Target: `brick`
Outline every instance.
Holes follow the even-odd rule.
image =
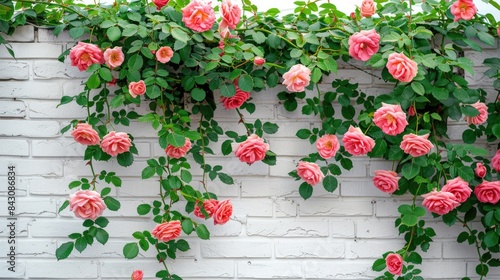
[[[440,279],[442,278],[451,279],[449,278],[458,279],[462,279],[466,274],[466,261],[450,261],[436,260],[434,261],[423,261],[420,268],[422,272],[421,276],[425,279],[432,278]]]
[[[218,241],[202,242],[200,245],[200,251],[203,258],[271,258],[271,243],[268,241],[260,241],[242,240],[239,237],[238,240],[232,240],[228,239],[223,241]]]
[[[303,156],[308,154],[317,152],[316,147],[312,145],[307,141],[299,139],[277,139],[273,138],[273,139],[269,141],[270,145],[270,149],[275,153],[280,156]]]
[[[344,258],[345,254],[345,248],[344,243],[340,242],[331,242],[324,240],[318,241],[296,240],[276,240],[274,246],[275,244],[275,252],[276,258],[285,258],[289,259],[302,258],[315,258],[322,259],[324,258],[329,259]]]
[[[365,84],[371,84],[373,79],[372,75],[371,70],[367,70],[363,71],[356,69],[343,69],[336,74],[332,74],[324,77],[322,83],[331,84],[331,82],[335,80],[336,79],[344,79],[348,80],[352,83]]]
[[[0,275],[0,279],[25,279],[26,269],[26,265],[24,261],[19,261],[21,260],[17,259],[16,262],[15,270],[13,272],[7,269],[11,266],[5,261],[1,261],[0,264],[0,271],[2,272]],[[4,252],[6,251],[1,251]]]
[[[321,199],[313,198],[299,203],[299,216],[344,216],[371,216],[373,213],[373,206],[371,201],[349,201],[345,200],[341,201],[337,201],[330,199]]]
[[[361,179],[357,180],[347,179],[340,179],[340,193],[342,197],[389,197],[390,195],[381,191],[375,187],[372,180]]]
[[[370,159],[369,162],[369,176],[371,177],[375,176],[374,172],[377,170],[392,170],[393,163],[392,161],[384,160],[380,160]]]
[[[29,64],[26,62],[17,61],[17,62],[0,61],[0,80],[28,80],[30,75],[29,70]]]
[[[269,166],[261,162],[256,162],[249,166],[248,164],[241,162],[237,157],[214,158],[208,157],[206,162],[213,166],[217,165],[221,165],[223,168],[222,172],[229,174],[232,176],[245,175],[245,176],[264,175],[262,176],[268,175],[269,171]],[[192,176],[201,176],[202,172],[200,168],[196,168],[191,170]]]
[[[195,218],[196,222],[200,222],[204,223],[207,227],[210,233],[211,237],[236,237],[241,235],[242,231],[242,225],[239,221],[234,221],[233,218],[225,224],[223,226],[219,225],[214,225],[212,221],[213,220],[206,220],[206,221],[199,218]]]
[[[305,278],[310,279],[373,279],[379,275],[379,273],[372,270],[371,267],[373,263],[366,261],[328,261],[309,261],[305,262],[304,266],[305,270]]]
[[[444,243],[443,244],[443,258],[448,259],[473,259],[478,258],[477,252],[475,247],[474,245],[470,245],[466,242],[464,243],[450,242],[446,242]]]
[[[55,252],[57,248],[55,240],[41,239],[20,239],[17,245],[17,255],[25,258],[29,257],[44,258],[55,258]]]
[[[476,259],[475,261],[469,262],[466,263],[467,271],[467,276],[471,277],[473,279],[480,279],[477,273],[476,272],[476,266],[479,265],[479,261]],[[493,279],[500,279],[500,267],[489,267],[489,271],[487,277]]]
[[[17,156],[29,156],[29,144],[27,140],[20,140],[2,139],[2,145],[0,145],[0,155]]]
[[[26,116],[26,105],[21,101],[2,101],[0,104],[0,117],[5,117],[22,118]]]
[[[138,179],[136,180],[128,179],[122,180],[122,186],[118,190],[118,196],[123,197],[137,197],[135,198],[144,197],[155,197],[159,195],[160,189],[158,181],[148,180],[142,180]]]
[[[290,220],[276,220],[248,219],[246,229],[247,235],[252,236],[281,237],[323,237],[328,236],[328,222],[324,220],[322,221],[312,221],[304,220],[300,221]]]
[[[387,198],[389,199],[377,200],[375,202],[375,206],[376,216],[379,217],[389,217],[398,218],[402,215],[397,210],[400,205],[404,203],[407,204],[411,205],[411,201],[403,201],[399,199],[401,198],[391,198],[393,199]]]
[[[62,46],[53,44],[45,43],[11,43],[12,49],[14,50],[16,59],[37,58],[35,59],[46,58],[53,58],[57,59],[61,55],[62,51]],[[7,52],[6,48],[0,48],[0,58],[11,58],[11,55]]]
[[[49,261],[43,260],[44,261],[36,260],[27,260],[27,275],[29,278],[62,279],[67,279],[75,277],[75,274],[78,278],[87,279],[98,279],[98,261],[90,260],[81,260],[75,261],[71,260],[59,261],[55,259]]]
[[[45,200],[35,199],[31,199],[18,198],[16,201],[16,207],[15,211],[16,217],[56,217],[56,204],[54,200],[50,199],[51,200],[43,199]],[[8,216],[7,206],[0,209],[0,216]],[[7,205],[7,198],[0,198],[0,205]]]
[[[469,86],[476,86],[493,85],[494,80],[496,79],[490,78],[483,73],[489,69],[485,67],[476,67],[474,70],[474,74],[471,74],[467,72],[465,72],[465,79],[469,82]]]
[[[364,220],[356,222],[357,226],[356,236],[359,238],[394,238],[398,237],[398,233],[397,228],[394,227],[394,220],[368,219],[362,219]]]
[[[404,239],[381,240],[371,239],[367,239],[363,240],[357,240],[345,242],[346,248],[346,259],[363,259],[372,258],[374,259],[382,257],[382,254],[390,250],[397,250],[405,245]]]
[[[27,194],[27,190],[25,185],[21,184],[22,180],[22,178],[19,178],[17,179],[16,190],[16,197],[20,197],[28,195]],[[5,187],[0,189],[0,197],[4,197],[8,196],[8,189]],[[0,176],[0,182],[7,182],[8,178],[7,176]]]
[[[106,162],[98,161],[93,162],[94,169],[98,172],[102,170],[113,170],[117,176],[124,176],[124,175],[137,177],[141,177],[142,168],[129,168],[121,166],[118,164],[115,158],[113,158]],[[77,161],[64,161],[64,170],[65,174],[70,174],[74,176],[91,176],[91,172],[90,167],[86,166],[86,161],[81,160]],[[134,166],[141,166],[146,167],[146,162],[138,160],[134,160]]]
[[[295,196],[299,196],[298,192],[298,188],[299,184],[295,182],[291,177],[287,178],[281,178],[271,177],[264,180],[248,177],[244,177],[242,180],[241,187],[242,197],[280,197]]]
[[[57,121],[42,121],[20,120],[0,120],[0,136],[14,136],[37,137],[55,137],[59,135],[60,125]]]
[[[33,42],[35,38],[35,33],[34,26],[30,25],[26,25],[22,26],[17,26],[13,34],[9,36],[3,33],[1,33],[1,35],[6,41],[11,42]]]
[[[66,79],[81,78],[85,78],[90,75],[86,72],[80,72],[77,67],[70,66],[69,63],[62,63],[56,60],[37,60],[33,62],[34,79],[47,79],[62,78]]]
[[[268,199],[267,200],[257,199],[252,200],[232,200],[233,208],[233,214],[232,218],[243,223],[247,222],[246,221],[247,217],[272,217],[273,213],[273,207],[272,200]]]
[[[57,106],[61,103],[58,101],[43,101],[35,100],[29,102],[29,117],[32,119],[42,118],[61,119],[82,119],[86,118],[87,114],[86,109],[79,105],[74,102],[67,104],[62,105],[59,107]]]
[[[74,141],[50,140],[32,140],[32,153],[33,157],[83,157],[86,147]]]
[[[18,159],[12,162],[16,165],[16,171],[18,176],[62,176],[62,165],[61,161],[39,160]],[[0,175],[6,176],[8,171],[7,167],[10,163],[4,160],[0,162]]]
[[[62,96],[62,86],[55,82],[31,82],[1,82],[2,89],[0,92],[0,97],[5,98],[17,98],[40,99],[57,99],[59,100]]]
[[[75,45],[77,41],[69,36],[69,32],[67,31],[63,31],[57,36],[56,37],[53,33],[53,29],[49,29],[41,28],[39,26],[38,30],[37,35],[38,42],[76,42],[74,43]],[[87,39],[90,37],[87,35],[82,36],[84,37],[78,38],[78,41]]]
[[[26,218],[18,218],[15,222],[15,228],[14,230],[16,238],[20,237],[24,237],[28,236],[28,226],[29,220]],[[11,231],[13,230],[9,228],[7,222],[3,222],[5,223],[0,224],[0,237],[4,237],[11,236]],[[18,240],[20,239],[15,239]]]
[[[347,219],[331,219],[330,222],[329,228],[330,234],[331,237],[346,238],[354,238],[355,236],[355,225],[354,221]]]
[[[237,262],[237,277],[240,278],[261,279],[280,278],[290,279],[295,278],[302,278],[302,263],[295,261],[278,262],[274,261],[272,262],[266,261],[253,261],[241,261]]]
[[[297,204],[294,200],[290,199],[280,198],[275,198],[274,201],[275,209],[275,213],[276,217],[296,217],[297,215]]]
[[[69,183],[72,181],[78,180],[78,178],[73,178],[67,177],[63,179],[59,178],[46,178],[38,177],[26,178],[22,177],[19,182],[19,186],[24,188],[28,190],[30,195],[52,195],[50,196],[64,195],[66,196],[73,192],[68,187]]]

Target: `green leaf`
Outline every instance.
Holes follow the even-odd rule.
[[[179,239],[176,243],[176,245],[177,249],[178,249],[183,252],[189,251],[190,247],[187,241],[183,239]]]
[[[336,190],[338,186],[338,182],[336,178],[334,176],[328,175],[323,180],[323,187],[324,187],[326,191],[330,192],[334,192]]]
[[[411,83],[411,87],[416,93],[420,95],[424,95],[425,94],[425,90],[423,85],[420,83],[415,81]]]
[[[141,177],[142,179],[146,179],[150,178],[154,176],[156,172],[156,168],[155,167],[147,166],[142,170]]]
[[[236,91],[236,87],[232,84],[223,84],[222,86],[221,84],[220,90],[221,96],[227,97],[231,97],[235,95]]]
[[[304,200],[305,198],[305,200],[311,197],[313,192],[313,187],[309,184],[305,182],[301,184],[299,188],[299,193]]]
[[[112,211],[117,211],[120,207],[121,205],[119,201],[112,197],[108,196],[103,199],[105,204],[106,204],[107,208]]]
[[[171,32],[172,36],[177,40],[181,41],[185,43],[189,40],[189,37],[187,33],[181,29],[179,28],[173,28]]]
[[[126,167],[132,165],[132,164],[134,160],[133,156],[131,152],[124,152],[126,153],[119,154],[117,157],[117,161],[119,165]]]
[[[405,178],[410,179],[411,179],[418,175],[420,171],[420,166],[416,164],[410,163],[408,164],[406,164],[402,169],[402,173]]]
[[[124,246],[123,250],[123,254],[126,259],[131,259],[135,258],[138,254],[139,253],[139,249],[138,244],[134,242],[135,243],[129,243]]]
[[[262,127],[265,133],[269,134],[273,134],[277,132],[279,128],[279,126],[277,124],[268,122],[265,122]]]
[[[103,67],[99,69],[99,74],[102,79],[108,82],[112,81],[113,77],[111,73],[110,69]]]
[[[210,233],[206,227],[206,226],[202,224],[198,224],[195,230],[198,237],[204,240],[206,240],[210,239]]]
[[[113,26],[108,29],[106,33],[110,41],[112,41],[112,42],[117,40],[120,39],[121,35],[121,31],[119,27]]]
[[[483,243],[488,247],[491,247],[498,246],[499,241],[499,237],[497,233],[495,231],[491,230],[486,233],[483,239]]]
[[[99,217],[95,220],[95,224],[99,225],[102,228],[104,228],[109,224],[109,220],[106,218],[102,216],[100,217]]]
[[[227,140],[225,141],[224,141],[222,145],[221,150],[224,156],[225,155],[229,155],[232,151],[232,145],[233,141],[231,140]]]
[[[64,210],[68,205],[69,207],[69,200],[65,200],[64,202],[60,207],[58,211],[59,213]]]
[[[422,257],[416,252],[412,252],[407,256],[406,260],[407,262],[417,264],[421,264],[422,262]]]
[[[290,52],[290,56],[293,58],[300,58],[303,54],[303,50],[299,49],[292,49]]]
[[[498,138],[500,138],[500,123],[497,123],[493,125],[492,128],[493,135]]]
[[[95,236],[97,241],[102,244],[106,244],[109,238],[109,234],[105,230],[101,228],[97,228],[96,236]]]
[[[185,233],[189,235],[194,230],[193,226],[193,222],[189,219],[185,219],[181,224],[182,225],[182,229]]]
[[[101,81],[98,74],[97,73],[93,73],[88,79],[86,83],[87,87],[90,89],[97,89],[101,85]]]
[[[471,116],[473,117],[479,115],[479,111],[475,108],[469,105],[466,105],[462,107],[461,108],[462,113],[466,116]]]
[[[495,38],[491,35],[486,32],[482,31],[478,33],[477,36],[480,41],[490,46],[495,46]]]
[[[206,96],[206,92],[203,89],[199,88],[194,88],[191,92],[191,97],[196,101],[200,102],[204,100]]]
[[[240,76],[238,80],[238,85],[241,90],[247,92],[249,92],[253,90],[254,83],[253,79],[250,75],[246,74],[244,74]]]
[[[67,242],[63,244],[58,248],[56,250],[56,256],[57,260],[59,260],[66,259],[71,253],[74,247],[74,243],[72,242]]]
[[[311,136],[312,132],[308,129],[301,129],[297,131],[296,136],[301,139],[307,139]]]
[[[407,215],[403,215],[401,219],[402,224],[406,225],[407,226],[414,226],[416,225],[418,221],[418,217],[416,215],[412,214],[405,214]]]
[[[219,179],[224,183],[228,185],[230,185],[234,184],[234,182],[233,178],[225,173],[220,172],[217,174]]]
[[[113,108],[117,108],[121,106],[124,103],[125,99],[125,95],[123,94],[119,94],[113,98],[110,102],[110,107]]]
[[[140,215],[146,215],[150,212],[151,208],[151,205],[149,204],[142,204],[138,205],[137,209],[137,213]]]
[[[77,39],[82,36],[85,32],[85,29],[82,27],[74,27],[69,30],[69,34],[71,38],[76,39]]]
[[[138,71],[142,68],[143,64],[143,57],[138,54],[134,54],[136,55],[131,56],[128,61],[127,64],[129,68],[130,71]]]
[[[467,144],[473,144],[476,140],[476,135],[474,131],[470,129],[463,131],[462,138],[463,142]]]
[[[466,241],[468,239],[469,235],[469,233],[465,231],[463,232],[462,232],[458,235],[457,240],[458,243],[462,243]]]
[[[385,259],[378,259],[373,263],[372,267],[372,271],[373,270],[378,272],[384,270],[386,267],[386,263]]]
[[[167,136],[167,143],[173,146],[178,148],[183,146],[185,143],[185,137],[182,135],[174,133],[172,133]]]
[[[186,183],[190,183],[192,181],[192,177],[191,173],[187,170],[183,169],[182,171],[181,169],[181,180],[185,182]]]

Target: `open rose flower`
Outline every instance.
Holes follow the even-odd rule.
[[[221,96],[221,101],[224,107],[228,110],[229,110],[241,107],[241,105],[250,98],[250,93],[248,92],[242,91],[237,85],[236,87],[236,91],[235,95],[231,97],[227,97]]]
[[[311,70],[305,66],[300,64],[298,64],[291,67],[290,70],[283,75],[283,80],[284,78],[283,84],[287,86],[287,89],[291,92],[300,92],[304,91],[307,86],[309,85],[310,81]]]
[[[131,276],[131,280],[141,280],[143,279],[143,275],[144,275],[142,270],[137,270],[133,271],[133,272]]]
[[[216,212],[219,202],[218,200],[212,199],[208,199],[204,201],[203,202],[203,207],[206,212],[207,212],[208,216],[208,217],[212,217],[215,212]],[[199,205],[196,205],[193,214],[197,217],[205,219],[206,218],[202,211],[201,210]]]
[[[355,156],[360,156],[365,155],[373,149],[375,145],[375,141],[371,137],[367,136],[363,133],[359,127],[350,126],[348,132],[345,133],[342,139],[346,151]]]
[[[475,187],[474,192],[474,193],[479,201],[483,203],[497,204],[499,202],[500,198],[500,181],[491,182],[485,181],[482,182],[482,183]]]
[[[160,10],[169,3],[169,0],[152,0],[153,4],[157,7],[157,10]]]
[[[375,175],[372,179],[375,186],[376,187],[383,192],[392,194],[393,193],[399,189],[398,180],[399,182],[400,177],[398,177],[396,172],[392,171],[380,170],[376,170],[374,173]]]
[[[157,50],[155,54],[157,59],[160,63],[166,63],[170,61],[173,56],[173,51],[170,47],[166,46],[164,46]]]
[[[143,80],[138,81],[140,82],[130,82],[129,86],[128,87],[129,92],[132,97],[135,98],[140,95],[144,95],[146,91],[146,86]]]
[[[475,168],[474,171],[476,176],[480,178],[484,178],[487,172],[487,170],[483,163],[477,163]]]
[[[233,211],[233,208],[230,200],[229,199],[218,202],[217,209],[216,208],[214,215],[213,213],[214,224],[217,225],[217,224],[222,225],[228,222],[229,221]]]
[[[461,203],[465,202],[470,196],[472,191],[472,189],[470,188],[468,183],[459,177],[457,177],[457,178],[449,180],[446,183],[441,190],[443,192],[449,192],[455,195],[457,201]]]
[[[160,241],[165,242],[167,242],[176,238],[180,236],[181,232],[181,225],[180,221],[176,220],[175,220],[168,222],[164,222],[162,223],[157,225],[151,232],[152,236],[153,236]]]
[[[69,203],[70,211],[74,212],[75,216],[79,218],[95,220],[97,218],[102,215],[103,211],[106,209],[106,205],[98,192],[90,190],[80,190],[70,195]]]
[[[375,12],[375,5],[373,0],[363,0],[361,4],[360,11],[362,16],[365,17],[372,17]]]
[[[429,134],[423,135],[421,136],[411,133],[403,136],[403,140],[400,145],[400,147],[405,153],[410,155],[413,157],[418,157],[426,154],[435,146],[428,140]]]
[[[493,169],[500,173],[500,150],[497,150],[496,154],[495,155],[491,160],[492,166]]]
[[[357,60],[366,61],[370,59],[374,54],[378,52],[379,48],[380,35],[373,29],[371,30],[364,30],[357,32],[350,36],[348,43],[349,45],[349,52],[350,56]]]
[[[458,0],[452,4],[450,8],[451,13],[454,15],[454,21],[457,21],[461,19],[468,20],[472,19],[475,15],[477,11],[477,8],[473,2],[473,0]]]
[[[116,47],[112,48],[109,48],[105,50],[104,54],[104,58],[106,65],[112,69],[121,66],[124,61],[125,57],[122,51],[122,47]]]
[[[168,144],[165,150],[166,153],[169,157],[178,159],[185,156],[191,148],[192,145],[190,139],[186,138],[185,137],[185,142],[183,146],[179,147],[176,147],[172,145]]]
[[[264,160],[266,153],[269,149],[269,144],[265,143],[264,140],[255,134],[253,134],[244,141],[240,143],[232,143],[232,148],[234,152],[236,157],[238,157],[241,162],[245,162],[251,164],[257,161]]]
[[[297,173],[300,178],[310,185],[313,186],[317,184],[322,181],[325,176],[324,175],[319,166],[315,163],[300,161],[297,168]]]
[[[78,42],[78,44],[71,49],[69,55],[72,66],[76,66],[81,71],[85,71],[93,64],[101,64],[105,62],[102,50],[97,46],[93,44]]]
[[[96,145],[100,143],[100,139],[98,133],[93,128],[90,124],[84,123],[78,123],[77,125],[71,134],[74,138],[75,141],[81,144],[86,145]]]
[[[231,2],[231,0],[223,0],[221,4],[221,16],[222,18],[220,24],[220,29],[224,29],[227,28],[231,29],[235,29],[240,20],[241,14],[241,8],[237,5]]]
[[[488,108],[487,108],[486,104],[478,101],[478,102],[469,105],[480,111],[479,112],[479,114],[475,116],[465,116],[464,118],[469,125],[471,124],[478,125],[485,123],[488,117],[488,111],[487,113]]]
[[[100,146],[104,152],[112,156],[117,156],[115,155],[121,154],[125,152],[128,152],[132,144],[132,142],[127,133],[111,131],[105,136],[103,138]]]
[[[335,135],[329,134],[328,134],[321,137],[317,140],[316,145],[318,152],[321,157],[325,159],[329,159],[335,156],[336,152],[340,149],[340,145],[338,139]]]
[[[400,275],[402,272],[403,264],[403,260],[401,256],[401,255],[393,253],[386,255],[386,265],[389,273],[390,273],[394,275]]]
[[[424,199],[422,203],[428,210],[439,215],[443,215],[448,213],[461,204],[457,200],[453,193],[442,191],[439,192],[435,190],[423,195]]]
[[[206,2],[202,0],[192,0],[189,4],[182,9],[183,18],[182,19],[186,26],[194,31],[199,32],[203,32],[211,29],[216,19],[214,11],[211,2]]]
[[[403,132],[408,123],[406,119],[406,114],[402,110],[400,105],[394,105],[382,103],[382,107],[376,110],[373,121],[377,127],[381,128],[384,133],[392,136],[397,135]]]
[[[390,74],[396,79],[402,82],[411,82],[416,75],[418,70],[417,63],[407,57],[406,57],[404,53],[391,53],[388,58],[388,62],[387,62],[386,66]]]

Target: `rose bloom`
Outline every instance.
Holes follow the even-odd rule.
[[[209,216],[207,217],[212,217],[215,212],[216,212],[219,202],[218,200],[212,199],[208,199],[204,201],[203,202],[203,207]],[[206,218],[204,214],[201,211],[200,207],[197,205],[196,204],[194,211],[194,215],[197,217],[205,219]]]
[[[407,57],[406,57],[404,53],[391,53],[388,58],[388,62],[387,62],[386,66],[390,74],[396,79],[402,82],[411,82],[416,75],[418,70],[417,63]]]
[[[231,2],[231,0],[223,0],[221,4],[221,13],[222,19],[220,23],[220,28],[223,29],[227,28],[231,29],[235,29],[240,20],[241,14],[241,8],[237,5]]]
[[[166,63],[170,61],[173,56],[173,51],[170,47],[166,46],[162,47],[155,53],[155,54],[158,61],[162,63]]]
[[[458,0],[452,4],[450,8],[451,13],[454,15],[454,21],[457,21],[461,19],[468,20],[472,19],[478,10],[472,0]]]
[[[497,150],[497,151],[494,157],[493,157],[491,162],[492,164],[493,169],[500,173],[500,150]]]
[[[406,119],[406,114],[402,110],[400,105],[394,105],[382,103],[382,107],[376,110],[374,114],[374,122],[377,127],[381,128],[384,133],[392,136],[397,135],[403,132],[408,123]]]
[[[468,183],[459,177],[457,177],[457,178],[449,180],[446,183],[441,190],[443,192],[449,192],[455,195],[457,201],[461,203],[465,202],[470,196],[472,189],[470,188]]]
[[[477,163],[476,166],[476,168],[474,170],[476,176],[480,178],[484,178],[486,174],[487,170],[485,166],[481,163]]]
[[[89,219],[94,220],[100,216],[106,208],[106,206],[99,193],[95,191],[87,190],[80,190],[75,193],[71,194],[69,201],[70,210],[73,211],[76,217],[84,219]]]
[[[310,185],[313,186],[317,184],[322,181],[324,177],[325,177],[320,168],[316,163],[307,162],[303,161],[300,161],[297,168],[297,173],[300,178]]]
[[[183,146],[179,147],[176,147],[172,145],[168,144],[165,150],[166,153],[169,157],[178,159],[185,156],[187,153],[191,148],[191,143],[190,139],[186,138],[185,137],[185,142]]]
[[[283,84],[286,85],[288,90],[292,92],[301,92],[309,85],[310,81],[311,70],[305,66],[300,64],[298,64],[291,67],[290,70],[283,75],[283,80],[284,78]]]
[[[361,4],[360,11],[362,16],[365,17],[371,17],[375,12],[375,5],[373,0],[363,0]]]
[[[161,10],[161,8],[162,8],[168,4],[169,0],[153,0],[153,4],[157,7],[157,10]]]
[[[349,52],[350,56],[357,60],[366,61],[370,59],[374,54],[378,52],[379,48],[380,35],[373,29],[371,30],[364,30],[357,32],[350,36],[348,43],[349,45]]]
[[[146,86],[143,80],[138,81],[140,82],[130,82],[130,83],[128,87],[129,92],[132,97],[135,98],[139,95],[144,95],[146,91]]]
[[[180,221],[176,220],[173,220],[169,222],[164,222],[156,226],[151,232],[151,233],[154,237],[160,241],[165,242],[167,242],[176,238],[181,234],[181,225]]]
[[[262,65],[267,61],[264,58],[256,56],[254,59],[254,65],[258,66]]]
[[[132,272],[131,280],[142,280],[143,278],[143,271],[141,270],[136,270]]]
[[[90,65],[95,64],[101,64],[105,62],[102,50],[97,46],[93,44],[84,43],[79,41],[78,44],[71,49],[69,55],[72,66],[77,66],[80,71],[86,71]]]
[[[386,255],[386,265],[389,273],[393,274],[394,275],[400,275],[402,272],[403,265],[402,264],[403,260],[401,256],[401,255],[393,253]]]
[[[221,96],[221,101],[224,107],[228,110],[238,108],[246,101],[250,98],[250,93],[248,92],[242,91],[237,85],[236,87],[236,91],[235,95],[231,97],[227,97]]]
[[[222,225],[229,221],[233,211],[233,208],[231,203],[229,199],[218,202],[217,209],[216,208],[214,215],[213,213],[214,225],[218,224]]]
[[[448,213],[461,204],[457,200],[453,193],[442,191],[439,192],[435,190],[423,195],[424,199],[422,203],[428,210],[439,215],[443,215]]]
[[[475,116],[465,116],[464,118],[469,125],[471,124],[478,125],[485,123],[488,117],[487,107],[486,104],[478,101],[478,102],[469,105],[480,111],[479,112],[479,114]]]
[[[188,28],[198,32],[203,32],[211,29],[216,19],[215,14],[210,2],[206,2],[202,0],[192,0],[187,6],[182,9],[183,16],[182,20]]]
[[[99,144],[100,140],[98,133],[96,132],[90,124],[84,123],[78,123],[77,125],[71,134],[74,138],[75,141],[81,144],[86,145],[95,145]]]
[[[100,145],[103,151],[112,156],[115,156],[122,153],[129,151],[130,147],[132,144],[130,139],[127,133],[111,131],[105,136],[104,136]]]
[[[475,187],[474,192],[474,193],[480,202],[485,203],[497,204],[500,199],[500,181],[490,182],[487,181],[483,181],[482,183]]]
[[[427,154],[434,145],[428,140],[429,134],[423,135],[421,136],[411,133],[403,136],[403,140],[400,145],[400,147],[406,154],[410,154],[413,157],[418,157]]]
[[[321,157],[325,159],[329,159],[335,156],[336,152],[340,149],[340,145],[338,140],[336,136],[331,134],[328,134],[323,136],[317,140],[316,145],[318,152]]]
[[[348,132],[345,133],[342,139],[346,151],[355,156],[360,156],[365,155],[372,150],[375,145],[375,141],[371,137],[367,136],[363,133],[359,127],[354,128],[352,125],[349,128]]]
[[[375,186],[376,187],[383,192],[391,194],[399,189],[398,180],[399,182],[400,177],[397,177],[397,173],[393,171],[379,170],[375,170],[375,175],[372,179]]]
[[[109,48],[105,50],[104,54],[103,54],[106,65],[112,69],[121,66],[125,58],[125,57],[122,51],[122,47],[114,47],[113,49]]]
[[[264,140],[255,134],[253,134],[244,141],[240,143],[232,143],[232,148],[234,152],[236,157],[238,157],[241,162],[245,162],[251,164],[257,161],[264,160],[266,153],[269,149],[269,144],[265,143]]]

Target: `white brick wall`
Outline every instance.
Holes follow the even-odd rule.
[[[140,181],[140,173],[147,158],[164,154],[155,139],[156,132],[146,125],[136,123],[121,129],[134,133],[139,153],[134,169],[119,167],[114,161],[96,164],[96,170],[114,170],[123,177],[123,186],[111,193],[121,198],[122,210],[118,213],[105,211],[111,222],[107,229],[111,237],[106,247],[96,243],[82,254],[74,252],[69,259],[57,262],[55,258],[55,249],[66,240],[67,233],[82,231],[81,224],[67,209],[58,215],[57,209],[71,192],[67,187],[68,182],[90,174],[81,157],[85,148],[73,142],[68,133],[61,135],[59,131],[70,119],[85,117],[85,112],[75,104],[54,108],[63,94],[72,95],[82,90],[81,79],[86,76],[75,68],[57,61],[57,55],[75,43],[66,32],[55,38],[49,30],[25,26],[8,38],[19,60],[13,60],[4,50],[0,50],[0,198],[0,279],[128,279],[132,270],[142,269],[148,279],[160,268],[152,251],[140,254],[137,260],[125,260],[122,256],[123,245],[132,240],[131,233],[153,227],[154,223],[148,218],[136,216],[136,205],[154,199],[157,192],[155,181]],[[272,148],[278,155],[278,164],[272,167],[259,163],[249,166],[232,157],[220,157],[220,147],[213,147],[217,155],[209,158],[210,164],[224,166],[226,172],[235,176],[235,186],[227,186],[217,181],[210,183],[210,188],[221,197],[233,199],[234,209],[232,220],[223,226],[208,225],[212,235],[211,241],[203,241],[191,236],[184,236],[190,243],[192,250],[181,254],[171,265],[171,271],[187,279],[209,280],[228,279],[372,279],[378,274],[371,271],[372,262],[384,252],[399,249],[404,243],[394,227],[394,218],[398,216],[397,207],[401,201],[408,201],[410,197],[391,197],[374,189],[370,179],[374,170],[390,167],[385,161],[354,158],[354,169],[339,177],[340,186],[335,192],[329,193],[317,186],[311,199],[304,201],[298,194],[298,183],[287,176],[304,154],[315,151],[308,143],[293,137],[298,129],[311,127],[318,120],[296,113],[285,112],[275,95],[281,88],[252,94],[259,110],[249,120],[257,117],[278,123],[280,131],[268,139]],[[476,256],[473,248],[453,241],[462,230],[460,226],[449,227],[429,217],[428,224],[434,227],[438,235],[428,252],[423,254],[424,279],[458,279],[464,275],[475,279]],[[14,162],[17,169],[17,268],[15,273],[8,272],[6,260],[8,228],[5,219],[7,215],[6,199],[7,165]],[[326,83],[338,77],[353,79],[371,94],[387,91],[387,86],[373,77],[343,64],[339,74],[325,79]],[[236,113],[217,109],[216,117],[224,129],[235,129]],[[459,141],[464,127],[461,123],[452,123],[449,135]],[[488,82],[480,72],[470,79],[476,86]],[[469,57],[479,67],[486,54],[471,53]],[[500,278],[500,270],[491,270],[492,279]],[[194,170],[194,181],[199,180],[200,172]],[[498,50],[487,50],[487,55],[496,54]],[[485,89],[491,89],[491,84],[486,84]]]

